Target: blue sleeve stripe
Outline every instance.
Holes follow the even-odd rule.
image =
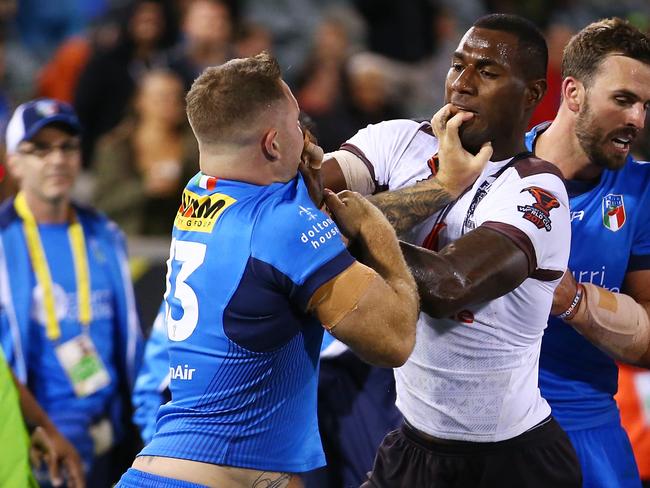
[[[629,261],[627,270],[628,272],[633,271],[646,270],[650,269],[650,255],[631,255]]]
[[[302,310],[306,310],[307,305],[312,296],[319,287],[339,274],[352,265],[355,260],[345,248],[344,250],[337,255],[332,259],[319,268],[298,288],[296,296],[298,303]]]

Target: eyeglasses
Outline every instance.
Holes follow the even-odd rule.
[[[25,143],[25,145],[19,148],[18,152],[25,155],[33,155],[43,159],[56,150],[61,150],[65,156],[78,152],[80,149],[80,141],[72,139],[60,144],[51,144],[39,142],[38,141],[34,142],[30,141]]]

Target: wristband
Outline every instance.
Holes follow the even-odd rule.
[[[583,296],[584,288],[582,284],[578,283],[577,286],[576,294],[567,310],[556,316],[563,320],[571,316],[576,309],[580,303]]]

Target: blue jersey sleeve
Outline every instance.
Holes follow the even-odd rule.
[[[320,286],[339,274],[350,266],[354,260],[343,244],[340,231],[332,219],[327,215],[315,208],[308,196],[306,188],[300,178],[295,196],[287,199],[279,199],[262,211],[255,225],[251,246],[251,256],[272,266],[290,281],[285,280],[279,285],[285,288],[294,303],[304,310],[313,294]]]

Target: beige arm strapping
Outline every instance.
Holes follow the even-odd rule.
[[[335,158],[338,163],[346,183],[347,189],[357,192],[365,196],[373,194],[375,190],[375,184],[368,168],[365,164],[359,157],[348,151],[344,150],[339,150],[326,154],[323,159],[324,160]]]
[[[621,293],[614,293],[592,284],[584,284],[584,296],[574,317],[565,321],[591,342],[614,358],[629,363],[635,363],[645,355],[650,345],[650,319],[645,308],[629,296]]]

